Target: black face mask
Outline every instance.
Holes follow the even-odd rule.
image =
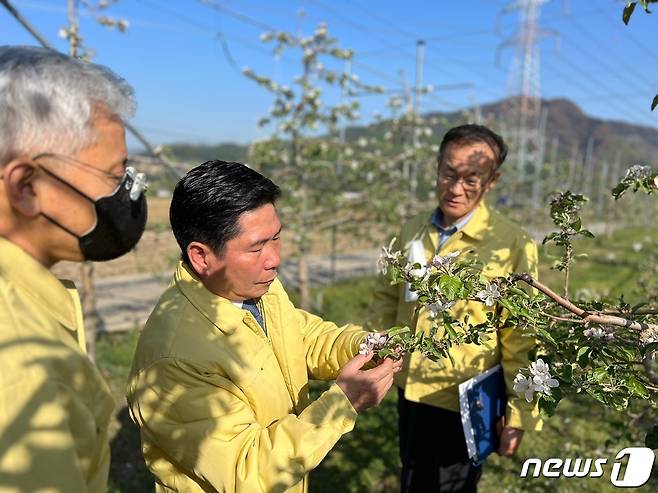
[[[80,250],[85,260],[94,261],[104,261],[114,259],[128,252],[137,244],[145,229],[147,214],[147,205],[144,193],[145,185],[145,174],[137,173],[134,168],[128,167],[118,187],[110,194],[95,200],[43,167],[41,169],[51,176],[79,194],[94,205],[96,217],[96,223],[89,232],[81,236],[78,235],[45,213],[41,213],[46,219],[78,239]]]

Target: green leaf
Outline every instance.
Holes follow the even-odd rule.
[[[642,348],[642,356],[647,356],[645,355],[650,354],[655,351],[658,351],[658,342],[653,342],[648,344]]]
[[[410,328],[406,326],[402,327],[396,327],[398,326],[391,328],[387,333],[388,336],[391,337],[411,332]]]
[[[538,401],[538,407],[540,414],[543,419],[547,419],[551,417],[554,413],[558,404],[557,400],[550,396],[545,395],[541,395]]]
[[[590,230],[584,229],[582,230],[580,230],[578,234],[590,238],[594,238],[594,234],[589,231]]]
[[[387,348],[383,348],[377,352],[377,354],[381,360],[389,356],[395,355],[391,349]]]
[[[519,316],[519,311],[516,305],[511,301],[507,299],[503,298],[500,298],[496,301],[501,305],[509,311],[511,315],[515,316]]]
[[[615,354],[621,359],[627,361],[632,361],[638,358],[638,355],[635,348],[626,347],[619,345],[617,346],[612,346],[613,354]]]
[[[444,325],[447,333],[453,338],[457,338],[457,334],[453,327],[452,328],[452,324],[446,324]]]
[[[528,293],[522,289],[519,288],[515,286],[512,286],[507,288],[507,290],[509,293],[524,297],[524,298],[529,299],[530,297]]]
[[[589,387],[585,390],[589,395],[598,401],[602,403],[606,404],[606,396],[607,396],[603,391],[603,390],[597,387]]]
[[[651,106],[651,110],[653,111],[658,105],[658,95],[656,95],[653,100]]]
[[[547,242],[552,240],[558,236],[560,234],[557,232],[553,232],[543,238],[542,244],[546,244]]]
[[[584,346],[580,348],[579,349],[577,353],[576,359],[581,368],[585,368],[589,362],[589,358],[587,353],[589,352],[590,348],[589,346]]]
[[[558,348],[558,343],[548,331],[542,328],[538,327],[537,328],[537,333],[545,340],[551,343],[554,347]]]
[[[628,187],[625,183],[622,182],[618,184],[612,189],[612,194],[615,200],[617,200],[623,196]]]
[[[629,20],[633,13],[636,6],[636,2],[629,2],[623,10],[622,19],[625,25],[628,25]]]
[[[647,434],[645,438],[645,444],[647,448],[654,449],[658,449],[658,425],[655,425]]]
[[[600,367],[595,369],[592,372],[592,376],[595,381],[599,383],[603,382],[608,375],[608,373],[607,368]]]
[[[572,366],[568,365],[564,365],[564,366],[558,369],[554,369],[556,376],[562,381],[568,383],[572,383],[573,379],[573,370]]]
[[[625,384],[628,389],[632,393],[637,396],[645,399],[649,397],[649,393],[645,385],[636,377],[631,375],[626,379]]]
[[[450,301],[454,300],[461,289],[463,284],[460,278],[453,276],[446,275],[442,275],[439,280],[439,287],[441,291],[448,299]]]

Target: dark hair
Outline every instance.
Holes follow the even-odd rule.
[[[467,124],[452,128],[445,134],[439,148],[438,157],[438,165],[440,166],[448,147],[453,144],[470,144],[482,142],[488,144],[493,150],[496,157],[496,168],[500,167],[504,161],[508,152],[508,148],[502,137],[487,127],[482,125],[472,124]]]
[[[240,163],[214,160],[205,162],[189,171],[177,184],[174,190],[170,208],[170,221],[175,238],[182,252],[183,260],[189,263],[186,251],[188,245],[195,240],[207,245],[217,254],[221,255],[226,243],[240,233],[238,223],[240,215],[269,203],[274,204],[280,194],[280,189],[270,180],[259,173]]]

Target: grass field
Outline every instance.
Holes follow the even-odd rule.
[[[642,442],[623,440],[605,449],[606,440],[620,431],[620,414],[583,399],[562,401],[556,415],[547,422],[542,432],[528,433],[517,456],[509,460],[493,455],[486,464],[479,490],[486,493],[511,492],[610,492],[618,490],[610,483],[609,472],[616,453],[625,446],[641,446]],[[380,407],[366,411],[359,417],[355,430],[341,440],[337,446],[311,475],[310,492],[316,493],[398,492],[397,420],[394,396],[391,392]],[[125,407],[124,388],[138,334],[131,333],[100,338],[97,346],[98,364],[116,396],[118,413],[113,429],[111,483],[110,492],[153,492],[152,479],[142,462],[137,431],[129,420]],[[580,259],[573,276],[573,291],[588,288],[597,292],[617,295],[624,291],[633,299],[634,278],[637,274],[637,262],[642,260],[650,249],[656,250],[654,238],[658,238],[658,230],[632,229],[617,232],[613,236],[583,241],[579,247],[590,252],[589,257]],[[526,457],[609,458],[605,476],[595,479],[558,479],[519,478],[522,463]],[[349,321],[357,322],[366,319],[373,279],[359,279],[324,288],[323,317],[341,323]],[[561,284],[561,275],[547,268],[550,264],[549,251],[543,253],[540,277],[557,290]],[[658,491],[658,468],[654,467],[653,479],[640,491]],[[315,393],[321,392],[326,384],[317,382],[311,390]]]

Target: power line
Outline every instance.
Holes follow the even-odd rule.
[[[346,17],[341,13],[337,12],[334,8],[327,5],[317,0],[304,0],[308,3],[311,3],[330,13],[344,24],[349,26],[353,29],[363,33],[371,33],[372,36],[378,39],[379,43],[383,43],[390,48],[394,47],[389,43],[389,39],[381,36],[379,34],[373,33],[372,29],[357,23]]]
[[[579,42],[570,36],[566,36],[562,33],[562,37],[572,40],[569,46],[573,46],[577,50],[583,54],[587,59],[595,62],[601,67],[606,67],[606,73],[611,74],[623,83],[627,87],[630,85],[636,85],[639,79],[644,79],[646,84],[653,85],[653,83],[647,81],[643,74],[635,70],[621,61],[617,66],[610,64],[597,54],[585,49],[582,42]],[[577,30],[584,38],[588,40],[590,45],[600,45],[591,33],[581,24],[577,22],[571,16],[566,19],[572,23]],[[600,13],[600,8],[592,12],[595,13]],[[633,73],[633,77],[628,76],[629,73]],[[623,67],[625,71],[618,70]]]
[[[634,74],[634,78],[628,79],[635,83],[639,79],[643,79],[648,85],[652,85],[653,83],[645,78],[643,73],[635,70],[623,62],[621,61],[617,61],[617,66],[611,66],[614,68],[613,73],[616,77],[621,72],[625,74],[630,72]],[[598,45],[594,36],[580,23],[573,20],[571,21],[577,29],[579,33],[593,42],[595,46]],[[608,62],[602,59],[598,54],[587,51],[579,43],[575,43],[575,47],[587,56],[593,59],[599,60],[600,63],[605,66]],[[618,70],[622,68],[625,70]]]
[[[278,31],[277,28],[252,17],[242,14],[211,0],[199,0],[201,4],[210,8],[221,12],[244,23],[251,25],[265,31]]]
[[[628,29],[624,32],[624,36],[629,38],[635,45],[644,51],[655,60],[658,61],[658,55],[647,47],[645,43],[643,43],[636,38],[632,33],[630,29]],[[602,8],[597,11],[605,18],[608,23],[617,28],[621,28],[628,27],[614,22],[608,14],[608,12],[603,10]]]
[[[462,37],[466,37],[485,33],[485,31],[494,34],[496,30],[490,29],[492,30],[484,30],[462,31],[441,36],[437,36],[426,38],[425,40],[427,44],[433,44],[438,41],[449,41],[456,40]],[[382,53],[388,53],[392,50],[398,52],[405,48],[413,48],[415,45],[415,41],[413,42],[406,42],[385,48],[379,48],[361,53],[361,56],[366,57],[376,56]],[[477,44],[467,43],[470,46],[485,48],[489,48],[486,46]],[[464,45],[464,43],[460,41],[460,45]]]
[[[249,47],[264,54],[271,55],[271,52],[261,46],[254,43],[250,39],[212,27],[207,24],[200,22],[195,19],[163,6],[147,0],[139,0],[143,3],[153,9],[184,22],[189,25],[199,28],[211,35],[211,39],[218,41],[222,47],[223,54],[228,63],[240,73],[241,69],[238,65],[226,40],[230,38],[240,41],[243,46]]]
[[[597,87],[605,88],[609,91],[608,94],[614,94],[615,91],[610,89],[609,87],[589,75],[586,71],[582,69],[576,64],[562,57],[558,58],[571,68],[572,72],[570,73],[559,70],[555,70],[554,66],[552,70],[562,77],[562,80],[566,80],[578,84],[585,90],[591,92],[592,87]],[[629,108],[622,105],[616,100],[613,98],[609,100],[609,106],[614,106],[616,110],[623,114],[632,121],[638,121],[638,115],[629,113]],[[588,85],[583,83],[578,79],[573,79],[573,73],[579,73],[583,77],[592,83]],[[642,115],[642,119],[646,118],[647,115]],[[544,61],[545,65],[548,62]]]
[[[0,0],[0,2],[19,23],[40,43],[43,47],[54,50],[54,47],[28,22],[26,18],[21,15],[9,2],[8,0]]]

